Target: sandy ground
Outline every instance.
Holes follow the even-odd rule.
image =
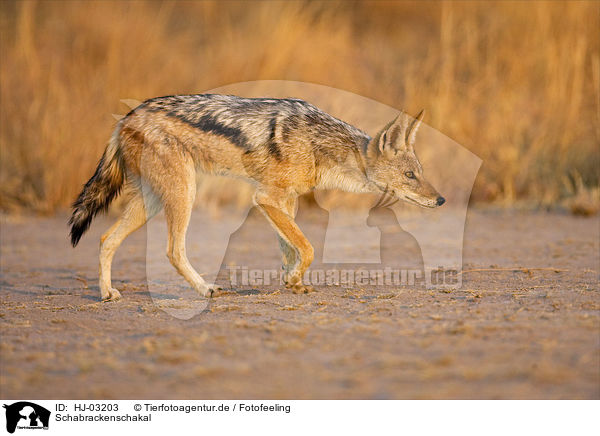
[[[99,218],[76,250],[68,246],[66,216],[47,218],[1,217],[1,398],[215,399],[242,398],[301,399],[388,398],[600,398],[600,369],[599,220],[558,214],[470,210],[465,231],[463,287],[459,290],[428,290],[418,286],[318,287],[318,292],[298,296],[277,285],[259,287],[237,286],[211,301],[205,311],[187,320],[177,319],[160,308],[170,295],[150,295],[146,281],[146,233],[143,229],[130,237],[115,257],[113,279],[124,298],[120,302],[100,303],[97,282],[98,239],[113,218]],[[251,212],[249,222],[232,236],[224,264],[247,264],[278,268],[279,256],[275,238],[263,218]],[[386,250],[415,251],[414,240],[402,233]],[[311,212],[301,212],[299,220],[308,235],[313,232]],[[381,256],[394,259],[393,251]],[[527,269],[502,270],[514,266]]]

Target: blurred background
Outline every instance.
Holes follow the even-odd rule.
[[[510,206],[565,208],[581,215],[598,211],[600,152],[600,2],[360,2],[311,1],[219,2],[98,1],[94,2],[4,1],[0,7],[0,209],[48,214],[68,208],[94,170],[115,122],[113,115],[128,112],[121,99],[143,100],[160,95],[201,92],[236,82],[271,79],[310,82],[346,90],[412,113],[427,108],[426,123],[467,148],[484,160],[473,190],[472,201]],[[208,190],[227,201],[226,186],[221,183]]]

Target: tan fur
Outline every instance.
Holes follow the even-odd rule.
[[[437,192],[423,177],[421,166],[414,152],[415,135],[423,117],[422,112],[415,120],[402,113],[371,139],[368,135],[300,100],[290,99],[244,99],[232,96],[200,95],[163,97],[146,101],[120,121],[96,173],[83,190],[74,206],[71,235],[74,246],[95,214],[107,205],[120,188],[119,181],[126,180],[125,186],[132,196],[120,220],[102,236],[100,252],[100,287],[102,300],[120,299],[120,293],[111,286],[111,262],[117,248],[127,236],[164,208],[169,232],[167,255],[174,267],[201,295],[212,296],[217,287],[205,282],[189,263],[185,249],[185,236],[196,191],[197,172],[244,178],[257,187],[254,202],[277,232],[283,259],[286,284],[296,292],[308,292],[313,289],[302,285],[302,276],[313,260],[314,250],[294,221],[297,197],[313,189],[335,188],[353,192],[379,192],[427,207],[436,207],[444,202]]]

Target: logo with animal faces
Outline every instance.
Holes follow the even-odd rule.
[[[16,429],[22,430],[25,429],[48,429],[51,411],[37,404],[30,402],[22,401],[8,405],[4,405],[6,417],[6,429],[10,434],[14,433]]]

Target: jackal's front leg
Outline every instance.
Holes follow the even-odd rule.
[[[286,285],[288,284],[288,279],[291,271],[293,271],[296,264],[296,249],[286,242],[278,233],[277,237],[282,255],[282,260],[283,280]]]
[[[284,257],[284,266],[286,286],[290,287],[296,293],[307,293],[315,290],[312,287],[303,285],[302,278],[306,270],[312,262],[314,257],[314,249],[293,220],[293,216],[282,209],[286,209],[286,204],[279,201],[275,201],[272,197],[258,192],[255,196],[255,203],[263,213],[278,233],[282,250]]]

